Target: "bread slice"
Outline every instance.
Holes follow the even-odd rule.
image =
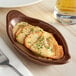
[[[24,44],[27,48],[31,49],[29,48],[41,37],[42,33],[40,30],[39,32],[35,32],[28,35],[25,39],[25,44]]]
[[[35,27],[31,29],[30,33],[25,39],[25,43],[24,44],[27,48],[31,48],[30,47],[33,43],[37,41],[42,34],[43,33],[43,29],[39,28],[41,27],[36,26]]]
[[[16,39],[19,43],[24,44],[24,40],[26,36],[30,33],[30,29],[33,27],[30,25],[23,28],[21,28],[17,31],[16,35]]]
[[[53,35],[47,32],[44,32],[42,36],[41,36],[39,40],[30,47],[31,51],[35,53],[36,54],[41,55],[39,56],[46,57],[56,59],[61,58],[63,55],[63,50],[61,46],[59,46],[57,42],[53,36]]]
[[[19,28],[21,29],[22,28],[28,25],[28,23],[26,22],[20,22],[16,24],[13,28],[13,35],[14,37]]]

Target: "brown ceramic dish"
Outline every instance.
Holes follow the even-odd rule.
[[[8,36],[11,41],[13,45],[17,50],[19,52],[26,57],[35,62],[45,64],[63,64],[67,62],[68,60],[69,58],[70,60],[70,55],[69,54],[67,45],[65,40],[58,30],[54,28],[54,27],[47,23],[40,20],[29,17],[25,15],[18,11],[14,10],[11,11],[7,14],[6,25],[7,23],[6,28]],[[39,57],[33,54],[30,50],[26,48],[22,45],[16,42],[13,38],[12,32],[12,28],[14,27],[16,23],[21,22],[23,21],[30,23],[28,24],[32,24],[32,25],[41,27],[43,29],[48,32],[53,33],[54,37],[55,37],[59,44],[63,46],[64,54],[63,58],[55,60],[56,59],[50,59]]]

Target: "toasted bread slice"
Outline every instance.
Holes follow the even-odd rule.
[[[14,37],[19,28],[21,29],[22,28],[28,25],[28,23],[26,22],[20,22],[16,24],[13,29],[13,35]]]
[[[23,28],[21,28],[17,31],[16,35],[16,39],[19,43],[23,44],[24,42],[24,38],[30,33],[30,29],[33,27],[30,25]]]
[[[28,35],[25,39],[25,44],[24,45],[28,48],[30,48],[32,44],[33,44],[39,39],[42,34],[42,32],[40,30],[39,32],[35,32]]]
[[[30,47],[33,43],[37,41],[44,31],[42,30],[44,29],[40,29],[42,28],[35,26],[37,27],[32,28],[30,33],[25,39],[25,44],[24,44],[27,48],[31,48]]]
[[[44,32],[40,39],[30,47],[31,51],[35,53],[36,54],[37,54],[43,57],[47,57],[55,59],[61,58],[63,56],[63,52],[62,47],[58,45],[57,40],[56,42],[55,38],[53,38],[53,35],[47,32]]]

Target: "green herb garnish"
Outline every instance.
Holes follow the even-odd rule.
[[[33,32],[34,30],[34,28],[30,28],[32,29],[29,31]]]
[[[50,47],[46,47],[46,49],[50,49]]]
[[[36,46],[38,50],[42,48],[42,44],[36,44]]]
[[[43,37],[39,40],[40,42],[44,40],[44,37]]]

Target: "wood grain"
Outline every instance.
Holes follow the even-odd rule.
[[[63,25],[56,21],[53,16],[53,10],[55,3],[56,0],[43,0],[43,1],[37,4],[25,7],[15,8],[7,8],[9,9],[4,8],[0,8],[0,37],[1,35],[7,44],[16,55],[20,58],[23,63],[24,64],[25,64],[28,69],[35,75],[33,76],[75,76],[76,74],[76,25]],[[8,38],[6,32],[6,17],[7,13],[11,10],[18,10],[25,14],[25,15],[35,18],[42,20],[49,23],[50,24],[56,28],[61,32],[65,39],[68,45],[70,54],[71,54],[71,58],[69,62],[67,64],[63,65],[56,65],[44,66],[35,64],[31,62],[27,59],[22,57],[20,54],[15,51],[12,50],[16,50],[12,47],[11,43]]]

